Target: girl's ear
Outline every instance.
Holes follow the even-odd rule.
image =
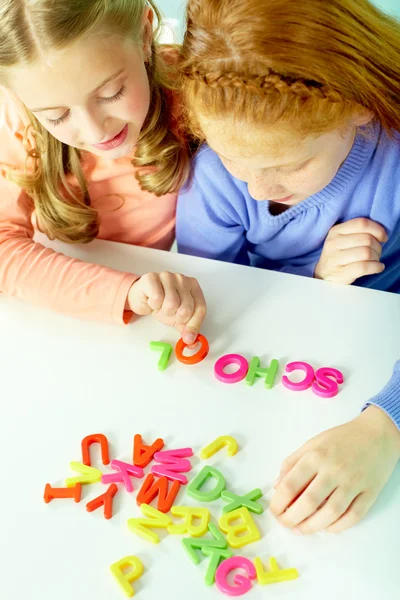
[[[367,124],[373,120],[375,116],[373,112],[363,107],[360,107],[360,108],[354,116],[353,121],[354,125],[358,127],[363,126]]]
[[[149,7],[147,7],[144,14],[143,21],[143,52],[147,63],[151,58],[152,53],[153,33],[154,15],[153,10]]]

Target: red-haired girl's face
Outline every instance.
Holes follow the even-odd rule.
[[[255,200],[276,202],[289,206],[294,205],[319,192],[332,181],[351,150],[356,135],[356,125],[366,123],[371,117],[366,117],[361,123],[359,119],[350,124],[345,130],[335,130],[327,133],[303,137],[276,126],[267,131],[263,128],[226,119],[218,121],[200,117],[200,124],[208,144],[219,156],[226,169],[236,178],[247,183],[249,193]]]

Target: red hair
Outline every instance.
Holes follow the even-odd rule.
[[[353,115],[369,110],[388,132],[400,131],[400,23],[364,0],[189,0],[187,11],[187,29],[182,50],[182,80],[191,128],[199,137],[203,137],[197,121],[197,115],[219,119],[228,116],[251,123],[269,125],[286,123],[304,135],[324,132],[341,126]]]

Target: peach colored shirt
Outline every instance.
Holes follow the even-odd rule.
[[[15,184],[7,180],[4,171],[0,175],[0,291],[26,301],[47,307],[66,314],[122,324],[130,319],[131,313],[124,311],[130,286],[138,279],[137,275],[79,261],[48,249],[33,241],[35,226],[35,215],[28,195]],[[92,206],[98,210],[101,224],[98,238],[142,246],[169,250],[174,240],[175,215],[177,198],[175,194],[169,194],[159,198],[140,189],[129,157],[109,161],[94,155],[88,155],[83,164],[87,179]],[[26,151],[21,141],[28,119],[24,106],[8,91],[0,86],[0,165],[23,168],[26,158]]]

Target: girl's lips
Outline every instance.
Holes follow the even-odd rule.
[[[125,142],[128,132],[128,125],[124,125],[126,126],[113,138],[103,143],[93,145],[95,148],[106,151],[111,150],[119,146]]]
[[[271,203],[272,202],[282,203],[287,202],[291,200],[293,196],[293,194],[284,198],[278,199],[270,199]]]

